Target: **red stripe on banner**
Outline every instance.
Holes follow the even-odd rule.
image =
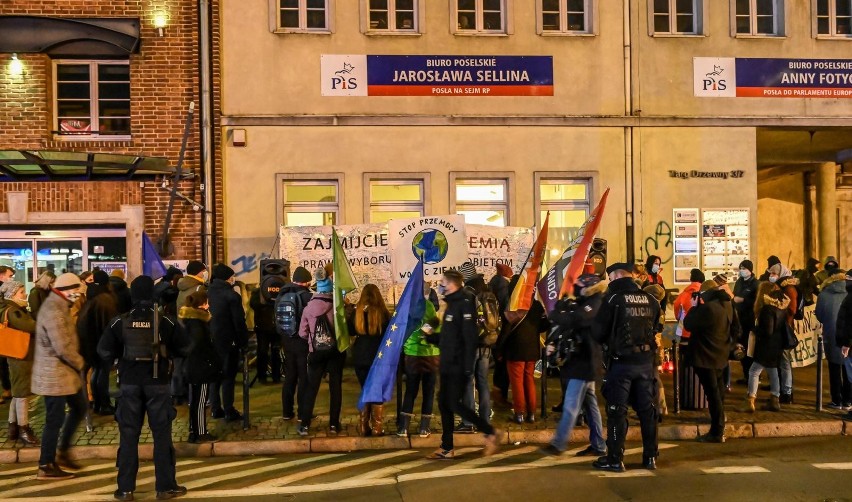
[[[738,87],[736,93],[737,97],[769,97],[792,98],[852,98],[852,89],[797,88],[779,87]]]
[[[510,96],[553,96],[553,85],[541,86],[528,85],[516,86],[481,86],[477,85],[453,86],[407,85],[368,85],[368,95],[373,96],[438,96],[455,97]]]

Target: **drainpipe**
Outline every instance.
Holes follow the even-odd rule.
[[[624,164],[625,174],[626,239],[626,260],[631,263],[635,258],[634,213],[634,168],[634,155],[633,126],[626,126],[623,131],[624,137],[625,160]],[[623,0],[623,44],[624,72],[624,97],[625,107],[624,114],[627,119],[634,115],[633,104],[632,73],[632,37],[631,0]]]
[[[210,0],[199,0],[198,5],[199,37],[199,73],[200,95],[201,141],[201,162],[202,166],[201,189],[204,198],[202,218],[202,262],[211,263],[215,258],[215,253],[213,235],[214,207],[213,143],[212,124],[211,116],[213,111],[212,91],[211,38],[210,30],[211,22]]]

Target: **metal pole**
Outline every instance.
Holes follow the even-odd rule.
[[[83,399],[86,405],[85,410],[85,420],[86,432],[90,433],[94,431],[94,428],[92,416],[92,411],[89,405],[89,398],[87,388],[86,373],[80,371],[80,375],[82,383],[82,387],[80,392],[82,393]]]
[[[673,389],[674,393],[673,400],[673,413],[677,414],[680,410],[680,403],[679,366],[679,344],[677,338],[672,342],[673,378]]]
[[[397,369],[396,378],[396,419],[397,429],[402,422],[402,406],[403,396],[402,385],[403,377],[402,364],[404,364],[404,354],[399,360]]]
[[[817,352],[817,364],[816,387],[816,411],[822,411],[823,395],[823,357],[824,351],[822,334],[818,335]]]
[[[249,396],[250,387],[249,368],[249,355],[247,350],[242,350],[243,360],[243,415],[243,430],[248,430],[250,427],[250,419]]]

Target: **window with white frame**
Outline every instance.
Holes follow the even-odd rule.
[[[832,36],[847,37],[852,35],[852,0],[816,0],[816,6],[817,34],[824,36]]]
[[[424,215],[424,181],[420,179],[371,179],[369,183],[369,223],[384,223],[391,219],[412,218]]]
[[[478,32],[505,33],[506,13],[506,2],[509,0],[455,0],[456,4],[456,27],[458,32]]]
[[[54,101],[55,105],[55,134],[74,136],[81,139],[96,137],[127,137],[131,136],[130,91],[130,68],[129,61],[73,61],[61,60],[54,63],[55,83]]]
[[[402,32],[417,32],[418,26],[418,0],[367,0],[369,11],[369,31]]]
[[[652,5],[652,23],[654,33],[665,34],[693,35],[702,33],[702,16],[703,0],[648,0]]]
[[[592,0],[541,0],[541,29],[543,33],[592,33],[591,20],[591,14]]]
[[[333,225],[338,223],[338,214],[340,209],[339,194],[339,184],[337,180],[284,180],[283,185],[283,221],[285,226],[312,226]]]
[[[735,4],[734,8],[735,18],[735,31],[737,35],[783,35],[783,0],[733,0]]]
[[[279,0],[279,28],[288,31],[299,31],[303,32],[318,31],[328,31],[329,27],[328,18],[328,4],[329,0]]]
[[[455,178],[454,195],[455,213],[464,216],[466,223],[497,226],[506,226],[508,222],[508,179],[467,179]]]
[[[591,183],[589,179],[577,178],[539,177],[538,182],[538,193],[537,224],[540,229],[549,211],[549,219],[547,240],[548,260],[550,264],[562,254],[588,217],[590,210],[591,190]]]

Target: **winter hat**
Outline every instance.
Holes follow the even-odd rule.
[[[655,298],[658,302],[663,300],[665,297],[665,289],[658,284],[651,284],[642,289],[643,291],[649,294]]]
[[[7,299],[11,299],[15,294],[18,290],[24,288],[24,284],[14,280],[10,280],[5,282],[0,285],[0,297]]]
[[[768,265],[767,266],[770,270],[773,266],[777,265],[781,265],[781,261],[777,256],[773,255],[772,255],[767,258]]]
[[[93,283],[102,286],[107,286],[109,283],[109,276],[104,271],[100,270],[95,270],[93,273]]]
[[[295,270],[292,276],[292,282],[297,283],[309,283],[312,281],[312,277],[309,271],[303,267],[299,265]]]
[[[502,263],[496,264],[496,269],[497,275],[507,278],[511,278],[513,274],[512,268],[507,265]]]
[[[154,288],[154,282],[152,278],[148,276],[142,275],[135,278],[130,285],[130,291],[131,301],[134,305],[143,302],[151,302],[153,298]]]
[[[462,275],[465,282],[469,281],[473,279],[478,276],[482,274],[478,274],[475,266],[469,261],[462,263],[458,270]]]
[[[179,269],[171,265],[166,272],[163,278],[164,281],[169,282],[173,280],[175,276],[182,276],[183,272]]]
[[[621,263],[615,263],[606,268],[607,275],[608,274],[612,273],[617,270],[622,270],[631,273],[633,273],[635,269],[633,264],[629,263],[619,262]]]
[[[325,268],[319,268],[314,271],[314,278],[316,281],[316,289],[317,293],[328,293],[332,292],[332,281],[326,272]]]
[[[228,266],[222,263],[218,263],[213,266],[211,276],[214,279],[228,280],[235,274],[234,270]]]
[[[722,273],[718,274],[713,277],[713,281],[719,286],[721,286],[728,283],[728,278],[726,274]]]
[[[705,275],[701,270],[694,268],[690,270],[690,282],[698,282],[702,283],[705,282]]]
[[[126,276],[125,273],[122,269],[115,269],[110,272],[110,277],[116,277],[120,279],[124,280]]]
[[[208,268],[200,261],[193,260],[189,262],[187,266],[186,271],[188,275],[194,275],[196,276]]]
[[[719,286],[715,280],[707,280],[703,282],[702,283],[699,290],[702,294],[703,293],[710,290],[717,289]]]
[[[781,275],[784,267],[781,263],[777,263],[768,268],[768,272],[772,274]]]
[[[749,260],[744,260],[739,264],[739,268],[744,268],[748,270],[753,273],[754,267],[753,263]]]
[[[828,256],[825,261],[824,266],[826,268],[836,269],[839,266],[837,260],[834,256]]]
[[[53,287],[57,290],[62,292],[78,289],[82,286],[78,276],[72,273],[64,273],[59,276],[56,280]]]

